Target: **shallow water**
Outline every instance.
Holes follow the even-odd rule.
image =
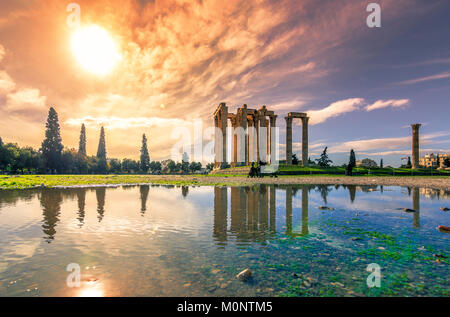
[[[443,191],[374,186],[313,186],[195,187],[154,186],[125,186],[117,188],[53,189],[14,191],[0,191],[0,296],[381,296],[449,296],[450,234],[438,232],[437,225],[450,226],[450,213],[439,209],[444,206],[450,207],[450,193]],[[379,265],[381,273],[380,287],[368,287],[367,280],[370,273],[366,269],[371,262]],[[80,287],[69,287],[67,266],[72,263],[81,266]],[[249,267],[254,276],[245,283],[236,278],[236,274]],[[407,213],[397,208],[412,208],[417,212]],[[335,210],[320,210],[318,206],[329,206]]]

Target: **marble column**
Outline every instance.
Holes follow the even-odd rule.
[[[259,164],[260,158],[260,151],[259,147],[260,139],[259,131],[260,125],[260,119],[258,115],[256,115],[254,121],[254,125],[256,132],[256,160]]]
[[[267,122],[265,118],[266,117],[260,117],[259,123],[260,122],[258,137],[258,161],[267,162]]]
[[[286,124],[286,164],[291,165],[292,163],[292,117],[288,116],[286,118],[285,116]]]
[[[217,168],[220,166],[220,162],[221,160],[220,156],[221,150],[221,132],[219,135],[219,129],[218,131],[219,125],[219,120],[217,116],[214,116],[215,136],[215,147],[214,145],[215,156],[214,167]]]
[[[412,168],[416,170],[419,166],[419,131],[421,124],[412,124]]]
[[[270,162],[271,164],[275,164],[277,159],[277,152],[276,154],[277,148],[277,142],[276,138],[277,134],[276,133],[276,120],[277,116],[275,115],[274,115],[270,117]]]
[[[253,120],[249,120],[248,123],[248,146],[247,157],[248,163],[249,165],[256,160],[256,153],[255,144],[256,134],[255,121]]]
[[[309,117],[305,117],[303,118],[302,119],[302,162],[303,166],[308,166],[308,125]]]
[[[238,136],[236,132],[238,127],[237,120],[237,118],[235,118],[232,122],[233,131],[232,138],[233,153],[231,166],[234,167],[238,166],[237,165],[238,155]]]
[[[228,111],[226,106],[224,106],[221,115],[221,121],[222,137],[223,135],[222,142],[223,142],[222,147],[222,162],[225,163],[227,162],[227,135],[228,115]]]

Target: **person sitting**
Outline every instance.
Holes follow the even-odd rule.
[[[249,173],[247,177],[253,178],[257,176],[257,167],[256,169],[255,164],[256,163],[252,162],[251,167]]]

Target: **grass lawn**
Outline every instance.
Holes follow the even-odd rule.
[[[241,182],[246,173],[239,172],[233,173],[234,170],[228,170],[228,173],[218,173],[206,175],[106,175],[0,175],[0,189],[22,189],[42,187],[66,186],[89,185],[133,184],[148,183],[178,185],[228,185],[232,183]],[[281,166],[280,171],[308,171],[301,175],[281,175],[278,177],[282,179],[299,178],[314,178],[344,176],[342,172],[343,168],[338,167],[326,168],[327,169],[313,168],[316,173],[310,174],[309,172],[310,168],[286,166]],[[448,171],[444,173],[439,174],[434,171],[432,176],[428,174],[415,175],[419,178],[430,179],[436,176],[450,175]],[[404,169],[395,169],[395,176],[411,176],[411,171]],[[391,173],[382,173],[370,174],[370,176],[392,176],[392,170]],[[362,173],[355,177],[362,176],[367,176],[367,173]],[[239,180],[233,180],[234,177],[240,177]],[[247,180],[251,182],[252,178]]]
[[[423,168],[414,170],[405,168],[354,168],[353,171],[354,176],[366,175],[391,176],[450,176],[450,171],[445,171]],[[345,167],[320,167],[316,166],[306,167],[301,166],[280,164],[278,170],[279,172],[294,175],[319,175],[323,176],[325,175],[332,176],[345,175]],[[227,175],[239,175],[246,174],[248,170],[248,167],[237,167],[223,170],[223,173],[220,171],[213,175],[219,175],[223,176]]]
[[[42,184],[46,187],[51,187],[59,185],[62,186],[87,185],[98,184],[135,184],[148,182],[148,177],[145,175],[13,175],[9,176],[3,175],[0,178],[0,189],[20,189],[31,188],[39,186]]]

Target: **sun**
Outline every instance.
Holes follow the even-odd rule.
[[[116,44],[110,34],[104,29],[96,25],[91,25],[78,28],[73,34],[71,38],[71,48],[75,57],[83,69],[97,75],[106,75],[112,71],[117,62],[121,60],[121,56],[118,51]]]

